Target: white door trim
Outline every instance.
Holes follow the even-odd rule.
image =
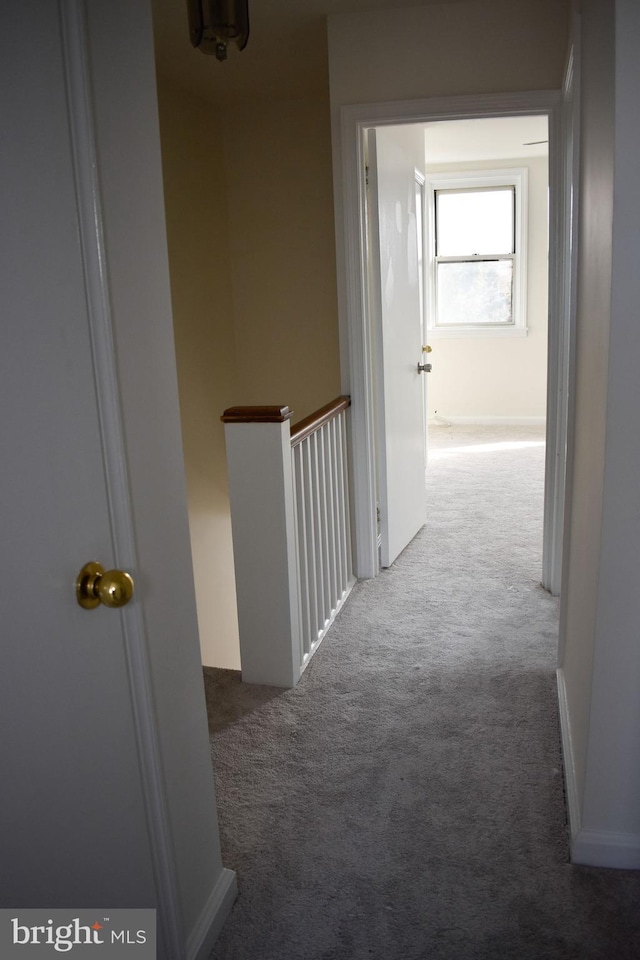
[[[102,211],[98,177],[98,154],[92,105],[87,30],[84,0],[64,0],[60,7],[68,102],[75,173],[77,207],[98,409],[108,502],[114,566],[131,571],[135,579],[138,568],[134,535],[133,512],[127,471],[106,263]],[[185,945],[162,768],[161,754],[153,702],[146,634],[141,604],[133,603],[120,610],[128,668],[130,692],[145,809],[156,890],[159,939],[168,956],[181,960],[185,957]]]
[[[563,142],[565,157],[565,184],[570,186],[570,192],[565,192],[564,200],[565,230],[563,263],[564,275],[564,300],[563,305],[568,341],[567,354],[565,358],[567,387],[566,404],[566,461],[564,479],[564,513],[562,518],[564,526],[563,553],[559,556],[558,579],[563,580],[568,574],[570,530],[570,494],[573,484],[573,444],[569,441],[574,435],[575,409],[575,345],[577,297],[579,190],[580,166],[580,15],[576,13],[573,17],[571,42],[562,90],[563,100]],[[564,647],[566,635],[566,604],[562,604],[560,614],[560,638],[558,654],[558,665],[564,663]]]
[[[547,462],[553,462],[554,469],[547,468],[545,498],[545,543],[542,582],[549,590],[560,586],[554,571],[559,570],[562,545],[562,510],[556,507],[562,495],[560,477],[564,478],[566,455],[566,415],[558,425],[558,394],[568,389],[568,363],[565,359],[569,348],[563,315],[564,259],[566,255],[562,238],[564,168],[561,129],[561,93],[557,91],[534,91],[522,93],[451,97],[343,106],[340,110],[340,149],[335,171],[337,224],[343,235],[337,249],[343,251],[339,274],[341,317],[341,343],[349,355],[342,360],[352,400],[352,468],[354,503],[355,572],[359,578],[376,577],[378,570],[376,511],[376,453],[374,431],[374,386],[371,360],[372,352],[367,281],[366,218],[366,175],[364,159],[364,138],[368,127],[449,119],[465,119],[521,115],[549,115],[549,167],[550,223],[554,244],[550,247],[547,442]]]

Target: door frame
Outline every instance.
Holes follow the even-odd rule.
[[[405,546],[426,521],[426,501],[413,480],[403,492],[412,506],[410,511],[412,518],[408,528],[399,536],[397,480],[390,479],[393,469],[393,457],[386,456],[387,445],[394,435],[394,430],[388,431],[389,402],[394,410],[398,410],[390,398],[396,391],[386,382],[385,367],[388,375],[388,358],[385,353],[385,324],[383,319],[386,309],[382,292],[382,258],[379,216],[380,212],[380,172],[384,165],[378,166],[379,137],[375,128],[369,127],[367,131],[367,253],[369,326],[373,348],[374,383],[378,384],[374,398],[374,418],[377,460],[376,465],[376,505],[378,558],[380,567],[390,567],[400,551],[397,544]],[[421,470],[423,477],[426,472],[426,414],[424,384],[426,377],[422,375],[419,379],[422,404],[423,464]],[[417,364],[422,355],[420,349],[424,341],[423,316],[420,316],[419,334],[416,339],[413,370],[415,376]],[[422,199],[426,182],[425,174],[412,163],[412,184],[417,185],[417,178],[421,177]],[[415,143],[407,144],[401,140],[401,149],[416,150]],[[409,381],[405,380],[408,370],[403,373],[404,389],[411,389]],[[424,493],[424,479],[419,483]]]
[[[365,137],[369,127],[460,119],[547,115],[549,123],[549,213],[548,340],[545,492],[542,585],[553,593],[559,594],[561,574],[567,434],[566,398],[569,391],[569,320],[564,297],[564,278],[567,272],[567,252],[563,229],[566,185],[562,129],[562,96],[560,91],[535,91],[507,94],[448,97],[342,106],[340,110],[339,143],[336,153],[336,219],[338,227],[340,323],[343,386],[352,397],[351,424],[353,509],[355,574],[361,578],[375,577],[379,572],[376,509],[375,380],[372,367],[373,349],[367,254]]]

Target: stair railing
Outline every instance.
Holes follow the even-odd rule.
[[[238,611],[242,678],[248,682],[294,687],[321,642],[353,587],[347,446],[346,442],[348,397],[339,397],[290,429],[291,410],[287,407],[230,407],[221,418],[225,426]]]

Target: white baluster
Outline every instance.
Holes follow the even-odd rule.
[[[296,499],[297,533],[300,597],[301,629],[301,646],[303,658],[309,655],[311,645],[310,616],[310,593],[309,550],[307,538],[307,514],[309,502],[303,459],[303,443],[293,449],[293,459],[294,487]]]

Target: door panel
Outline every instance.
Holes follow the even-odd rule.
[[[369,132],[369,182],[371,237],[372,313],[375,328],[378,461],[378,479],[382,567],[389,566],[426,521],[425,470],[425,446],[426,442],[422,375],[418,371],[418,363],[422,361],[422,327],[417,225],[415,169],[424,166],[424,148],[418,128],[383,127]]]
[[[60,46],[49,39],[59,33],[57,4],[40,3],[38,16],[24,17],[30,41],[24,44],[17,15],[2,32],[2,88],[13,93],[3,99],[1,179],[3,219],[3,343],[0,360],[2,470],[0,476],[2,506],[3,660],[0,697],[6,725],[3,740],[3,865],[11,865],[2,905],[80,905],[90,888],[92,902],[109,902],[115,876],[120,880],[121,906],[138,904],[154,895],[145,818],[131,714],[121,617],[116,610],[85,611],[75,602],[74,579],[83,563],[95,559],[113,567],[113,554],[75,196],[74,168],[68,131],[64,65]],[[52,884],[51,869],[59,864],[62,849],[66,884]]]

